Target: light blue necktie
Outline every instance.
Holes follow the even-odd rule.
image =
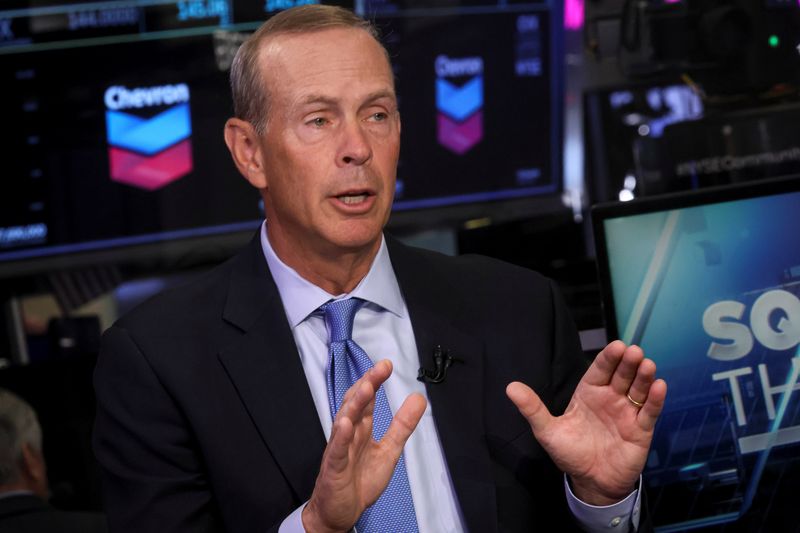
[[[324,313],[330,339],[327,378],[327,387],[331,414],[334,419],[346,392],[373,364],[371,360],[362,348],[351,338],[355,313],[365,301],[359,299],[352,298],[325,303],[320,308]],[[418,532],[414,507],[403,455],[401,455],[388,486],[378,500],[363,512],[356,525],[357,531],[361,533],[383,532],[414,533]],[[392,419],[392,414],[382,385],[377,391],[373,415],[373,438],[378,441],[383,437]]]

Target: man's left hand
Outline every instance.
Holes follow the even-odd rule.
[[[620,341],[613,341],[601,351],[580,381],[564,414],[558,417],[552,416],[537,394],[527,386],[518,382],[510,383],[505,391],[529,422],[536,438],[549,454],[557,467],[570,476],[574,494],[585,503],[596,505],[607,505],[619,502],[631,493],[645,465],[656,421],[663,407],[667,389],[665,381],[655,378],[656,367],[654,361],[646,358],[638,346],[627,346]]]

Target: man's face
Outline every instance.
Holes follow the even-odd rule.
[[[261,51],[259,65],[268,90],[270,104],[266,131],[260,140],[266,184],[264,194],[270,238],[317,255],[376,250],[392,204],[399,152],[400,122],[391,69],[381,47],[365,30],[346,28],[335,28],[306,34],[286,34],[270,39]]]

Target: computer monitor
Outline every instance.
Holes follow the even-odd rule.
[[[466,2],[447,8],[432,2],[426,6],[397,6],[395,10],[384,6],[375,12],[375,21],[385,38],[395,72],[403,127],[395,211],[441,207],[481,202],[551,195],[561,190],[560,167],[561,103],[560,82],[561,62],[554,44],[561,35],[559,13],[550,2],[540,1],[501,6],[487,2]]]
[[[789,177],[595,206],[592,215],[608,336],[641,346],[668,384],[668,397],[656,430],[644,474],[656,531],[680,531],[716,526],[728,531],[781,531],[796,527],[795,502],[800,483],[800,383],[800,231],[800,177]]]

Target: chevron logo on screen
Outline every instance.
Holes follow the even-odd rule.
[[[110,174],[112,180],[149,191],[157,190],[179,179],[191,171],[193,167],[191,143],[191,121],[189,105],[189,89],[186,83],[162,86],[130,89],[122,86],[110,86],[105,93],[107,137],[109,148]],[[151,116],[145,117],[122,110],[154,108],[166,108]]]
[[[436,81],[437,134],[438,142],[447,149],[461,156],[479,143],[483,137],[483,60],[479,57],[451,58],[445,55],[440,55],[435,59]],[[448,80],[448,78],[468,79],[463,83],[458,85]]]

